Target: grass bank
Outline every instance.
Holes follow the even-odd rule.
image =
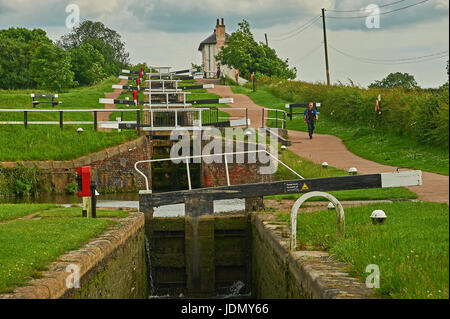
[[[360,278],[364,283],[367,276],[366,267],[372,264],[378,265],[380,272],[380,288],[376,290],[379,295],[386,298],[428,298],[433,299],[438,298],[449,299],[449,223],[448,204],[422,203],[399,202],[390,204],[378,204],[345,209],[345,238],[339,240],[336,235],[336,217],[334,212],[326,211],[298,214],[297,236],[300,249],[323,249],[328,251],[338,260],[348,264],[350,274]],[[383,209],[388,216],[384,225],[372,225],[369,216],[374,209]],[[283,220],[289,222],[289,215],[279,213],[278,217]]]
[[[0,222],[4,222],[9,220],[13,220],[19,218],[30,215],[34,213],[46,210],[57,206],[53,204],[0,204]]]
[[[119,132],[115,131],[107,132],[94,132],[92,125],[66,125],[62,131],[57,125],[29,125],[27,130],[21,125],[0,125],[0,161],[56,160],[70,160],[112,146],[119,144],[136,137],[135,133],[129,131]],[[59,100],[63,102],[57,109],[81,109],[104,108],[104,105],[98,103],[98,99],[104,97],[104,93],[113,91],[111,85],[117,83],[117,79],[111,77],[95,85],[88,87],[75,88],[59,95]],[[6,109],[32,109],[30,93],[46,93],[32,90],[23,90],[7,91],[1,90],[0,95],[0,108]],[[28,115],[28,121],[59,121],[58,113],[37,113]],[[93,115],[89,113],[64,113],[64,121],[93,121]],[[0,113],[0,121],[23,121],[23,113]],[[52,109],[48,104],[41,104],[38,109]],[[82,127],[85,131],[81,134],[77,133],[77,127]]]
[[[388,131],[348,124],[342,124],[331,119],[329,115],[319,114],[319,120],[316,125],[316,133],[333,135],[339,137],[343,142],[349,151],[363,158],[387,165],[398,167],[415,167],[421,170],[445,175],[449,175],[449,156],[448,149],[432,146],[427,143],[419,143],[414,139],[407,136],[402,136]],[[233,93],[242,94],[248,95],[256,104],[266,107],[275,108],[286,110],[284,105],[292,102],[276,96],[267,89],[259,88],[254,93],[250,88],[239,86],[232,86]],[[293,121],[287,120],[287,129],[303,131],[308,131],[301,115],[293,116]],[[268,124],[274,126],[269,120]]]
[[[42,212],[43,207],[35,205],[11,205],[11,208],[0,204],[0,216],[2,216],[2,211],[9,210],[8,217],[19,217],[24,214],[28,215],[33,213],[41,212],[32,219],[22,220],[14,220],[6,224],[0,225],[0,293],[12,292],[15,287],[26,284],[31,279],[41,277],[41,272],[46,270],[49,264],[67,251],[78,249],[91,239],[101,234],[109,227],[113,227],[118,222],[107,219],[101,217],[125,217],[127,213],[120,211],[97,211],[98,219],[81,218],[81,208],[50,208]]]
[[[378,189],[350,190],[329,192],[339,200],[378,200],[393,199],[397,200],[406,199],[416,199],[418,195],[406,188],[382,188]],[[294,153],[288,150],[284,150],[279,153],[279,159],[305,178],[315,178],[341,176],[347,176],[348,172],[332,167],[325,169],[320,165],[311,162],[300,157]],[[276,174],[276,178],[279,180],[288,180],[298,178],[284,166],[279,165]],[[288,199],[298,199],[303,194],[289,194],[287,195],[268,196],[264,198],[279,200]],[[309,201],[323,201],[326,199],[320,198],[313,198]]]

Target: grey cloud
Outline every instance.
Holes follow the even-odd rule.
[[[8,28],[12,26],[18,26],[32,28],[44,28],[48,26],[64,26],[67,15],[65,10],[67,3],[59,1],[12,1],[0,0],[0,28]]]
[[[236,27],[236,23],[244,18],[250,21],[254,28],[269,28],[275,26],[298,22],[300,26],[312,17],[320,15],[320,3],[314,7],[306,5],[299,1],[260,1],[252,1],[254,8],[247,7],[243,10],[223,10],[212,1],[208,2],[203,6],[201,0],[194,1],[195,5],[187,5],[181,6],[179,2],[167,1],[150,1],[141,0],[129,2],[128,9],[146,28],[167,32],[194,32],[211,28],[211,23],[218,17],[223,17],[228,21],[227,25]],[[393,13],[381,15],[381,23],[383,28],[403,27],[448,17],[448,7],[441,1],[430,1],[430,2]],[[347,30],[360,29],[364,31],[372,31],[365,27],[365,18],[355,19],[333,19],[332,17],[366,16],[367,14],[363,11],[359,13],[338,13],[330,10],[327,14],[329,28],[335,30]],[[326,6],[327,1],[321,3],[325,6],[337,10],[344,10],[364,8],[368,5],[377,1],[369,0],[336,1],[336,5],[333,5],[334,1],[328,1],[330,5]],[[419,0],[406,0],[395,5],[380,8],[382,13],[400,8],[419,2]]]
[[[365,8],[368,4],[382,2],[371,0],[314,0],[309,1],[293,0],[187,0],[183,1],[169,0],[128,0],[118,1],[96,0],[94,6],[85,0],[73,0],[74,4],[79,2],[83,19],[99,20],[114,27],[120,27],[122,31],[135,31],[139,27],[142,31],[151,30],[174,33],[204,32],[212,29],[216,18],[225,18],[229,30],[235,29],[239,21],[246,19],[251,23],[252,27],[261,29],[298,23],[300,25],[306,22],[312,17],[320,15],[320,7],[324,7],[336,10],[343,10]],[[5,0],[0,0],[0,27],[5,28],[19,23],[23,26],[30,27],[63,26],[66,18],[65,7],[69,2],[52,0],[29,1],[25,0],[19,0],[12,2]],[[382,28],[404,27],[436,19],[448,18],[448,2],[444,0],[434,0],[421,5],[390,14],[381,16]],[[329,11],[327,20],[328,26],[331,30],[354,30],[371,31],[365,27],[365,19],[333,19],[332,16],[342,16],[365,15],[357,13],[340,13]],[[406,0],[393,6],[382,8],[382,12],[387,11],[415,3],[421,0]],[[386,0],[382,3],[396,2],[393,0]]]
[[[439,1],[431,1],[408,8],[389,13],[391,11],[403,8],[410,5],[421,2],[419,0],[406,0],[391,6],[380,7],[380,27],[387,30],[391,29],[400,28],[443,19],[448,19],[448,2],[446,7]],[[360,12],[335,12],[330,10],[326,13],[327,19],[327,27],[333,30],[349,30],[376,31],[376,30],[366,28],[366,18],[368,14],[364,11]],[[368,5],[376,2],[368,0],[362,1],[342,1],[334,10],[346,10],[350,8],[366,8]],[[345,3],[357,2],[352,6]],[[363,18],[354,19],[355,16],[363,16]],[[391,0],[390,3],[395,3],[396,1]]]

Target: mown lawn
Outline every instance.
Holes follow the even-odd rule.
[[[376,289],[377,294],[385,298],[400,298],[404,299],[417,298],[449,298],[449,208],[447,204],[416,202],[397,202],[390,204],[378,204],[345,209],[345,238],[339,240],[336,235],[336,217],[334,211],[323,211],[298,215],[297,232],[297,237],[299,248],[304,250],[323,249],[328,251],[338,260],[348,264],[350,274],[359,278],[364,282],[369,273],[364,272],[369,264],[377,264],[380,271],[380,288]],[[373,225],[369,217],[374,209],[383,209],[387,215],[387,219],[384,225]],[[278,217],[283,220],[289,222],[289,214],[278,213]]]
[[[97,211],[98,219],[81,218],[81,208],[54,208],[41,213],[33,219],[13,221],[7,224],[0,225],[0,293],[12,292],[15,287],[26,284],[30,280],[41,276],[40,272],[46,270],[49,264],[67,251],[78,249],[92,238],[101,234],[109,227],[113,226],[118,222],[100,218],[104,217],[125,217],[127,213],[120,211]],[[28,213],[41,211],[40,207],[30,205]],[[17,209],[23,211],[24,207]],[[15,215],[20,216],[19,211]],[[0,205],[0,210],[4,205]]]
[[[302,158],[289,150],[285,150],[283,151],[279,151],[279,159],[305,178],[314,178],[340,176],[348,176],[347,172],[330,166],[326,169],[322,168],[322,166],[309,161]],[[382,188],[380,189],[375,189],[353,190],[328,192],[340,200],[365,200],[402,199],[416,199],[417,195],[413,192],[405,188]],[[285,167],[279,164],[276,174],[276,178],[279,180],[286,180],[297,179],[297,177]],[[287,195],[268,196],[264,198],[279,200],[286,199],[298,199],[303,194],[289,194]],[[310,201],[324,201],[324,198],[311,198]]]
[[[70,160],[112,146],[119,144],[136,137],[136,133],[131,131],[94,132],[93,125],[66,125],[61,131],[58,125],[29,125],[27,130],[21,125],[0,125],[0,161],[54,160]],[[59,100],[64,103],[55,108],[62,109],[83,109],[104,108],[103,104],[98,103],[99,98],[104,97],[104,93],[113,91],[111,85],[118,82],[117,78],[111,77],[95,85],[88,87],[75,88],[66,93],[61,93]],[[30,93],[45,93],[40,91],[30,90],[4,91],[0,92],[0,108],[14,109],[23,108],[32,109]],[[59,121],[58,113],[31,113],[27,116],[29,121]],[[93,121],[93,114],[89,113],[64,113],[64,121]],[[23,121],[23,113],[0,113],[0,121]],[[52,109],[48,104],[43,104],[36,109]],[[79,126],[85,130],[81,135],[76,132]]]
[[[0,125],[0,161],[59,160],[71,160],[111,146],[117,145],[137,137],[135,131],[110,132],[100,131],[95,132],[91,126],[82,125],[78,126],[65,126],[62,131],[56,126],[43,125],[31,126],[27,129],[19,126],[7,125]],[[82,127],[85,131],[81,134],[77,133],[77,127]]]
[[[0,222],[2,222],[30,215],[34,213],[46,210],[57,206],[53,204],[0,204]]]
[[[319,120],[316,125],[316,133],[334,135],[342,139],[348,150],[357,155],[376,162],[397,167],[414,167],[421,170],[445,175],[449,175],[449,151],[424,144],[420,144],[406,136],[400,136],[390,132],[385,132],[374,129],[364,128],[354,126],[342,125],[323,115],[319,115]],[[246,94],[257,104],[262,106],[286,110],[285,106],[289,101],[277,97],[267,90],[263,88],[257,88],[256,93],[246,87],[242,87],[232,86],[233,92],[239,94]],[[287,129],[303,131],[308,131],[301,115],[295,115],[292,121],[287,120]],[[269,121],[267,125],[274,126],[274,121]]]
[[[60,93],[58,100],[63,103],[53,109],[103,109],[105,104],[99,104],[99,98],[103,98],[105,92],[113,92],[112,85],[120,81],[115,77],[109,77],[98,83],[91,86],[74,88],[65,93]],[[30,93],[48,93],[48,92],[36,90],[0,90],[0,109],[33,109],[31,101]],[[56,121],[60,118],[58,113],[28,113],[28,121]],[[64,113],[64,121],[92,121],[94,116],[90,113]],[[0,121],[23,121],[23,113],[4,113],[0,112]],[[52,109],[51,104],[41,104],[35,108],[35,110],[44,109]]]

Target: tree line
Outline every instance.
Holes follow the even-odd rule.
[[[129,67],[129,54],[125,48],[125,44],[117,32],[108,28],[100,22],[85,21],[54,43],[47,35],[45,31],[41,29],[12,28],[0,30],[0,89],[31,89],[36,88],[56,92],[65,91],[70,88],[78,86],[92,85],[111,75],[116,74],[120,68]]]

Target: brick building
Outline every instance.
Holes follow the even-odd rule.
[[[226,40],[230,35],[226,33],[224,24],[224,20],[222,17],[221,24],[217,18],[217,23],[213,33],[203,41],[200,44],[198,49],[202,54],[202,63],[204,70],[207,74],[208,77],[215,77],[217,70],[218,63],[216,61],[215,57],[219,52],[221,48],[225,45]]]

